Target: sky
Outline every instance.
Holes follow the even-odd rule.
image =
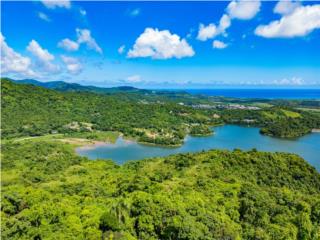
[[[248,1],[181,2],[111,2],[101,1],[95,2],[57,0],[53,1],[23,1],[17,2],[9,1],[1,2],[1,76],[17,79],[35,79],[41,81],[62,81],[79,83],[84,85],[109,86],[127,85],[146,88],[210,88],[233,87],[295,87],[320,88],[320,2],[302,1],[276,1],[272,2]]]

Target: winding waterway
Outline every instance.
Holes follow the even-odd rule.
[[[76,150],[79,155],[88,157],[90,159],[111,159],[117,163],[122,164],[130,160],[137,160],[146,158],[167,156],[173,154],[188,152],[194,152],[211,149],[227,149],[232,150],[236,148],[247,150],[254,148],[258,150],[276,152],[278,151],[296,153],[305,159],[319,171],[320,171],[320,133],[312,133],[299,138],[291,140],[285,139],[280,139],[267,136],[261,135],[258,128],[246,127],[231,125],[225,125],[214,128],[215,134],[207,137],[193,137],[189,136],[185,139],[185,143],[181,147],[175,148],[171,148],[145,145],[139,144],[133,141],[129,141],[119,137],[115,144],[111,144],[95,145],[77,148]]]

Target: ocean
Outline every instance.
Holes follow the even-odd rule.
[[[320,99],[320,89],[186,89],[185,91],[192,94],[202,94],[212,96],[234,97],[235,98],[253,98],[276,99]]]

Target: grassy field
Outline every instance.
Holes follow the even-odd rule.
[[[94,131],[92,132],[77,132],[68,134],[64,134],[65,137],[72,138],[78,138],[91,140],[98,141],[114,143],[118,137],[119,135],[119,133],[118,132],[106,131]]]
[[[116,139],[118,138],[119,134],[118,132],[106,131],[93,131],[91,132],[77,132],[65,134],[50,134],[42,136],[27,137],[11,139],[9,140],[2,140],[2,143],[8,143],[12,142],[13,143],[30,141],[35,142],[49,142],[58,141],[69,144],[73,145],[78,146],[93,144],[97,142],[100,142],[115,143]]]
[[[294,118],[298,118],[301,117],[301,114],[296,112],[291,111],[283,109],[281,111],[288,117]]]

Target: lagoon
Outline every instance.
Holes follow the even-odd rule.
[[[320,133],[312,133],[296,139],[280,139],[262,135],[259,132],[259,128],[247,127],[232,125],[226,125],[213,128],[216,134],[206,137],[197,137],[187,136],[183,145],[177,148],[173,148],[145,145],[134,142],[135,141],[126,140],[121,137],[118,138],[115,144],[100,144],[77,148],[76,151],[79,155],[88,157],[90,159],[111,159],[118,164],[122,164],[130,160],[137,160],[146,158],[167,156],[173,154],[189,152],[195,152],[212,149],[225,149],[232,150],[236,148],[247,150],[254,148],[261,151],[284,152],[296,153],[302,157],[312,165],[320,172]]]

